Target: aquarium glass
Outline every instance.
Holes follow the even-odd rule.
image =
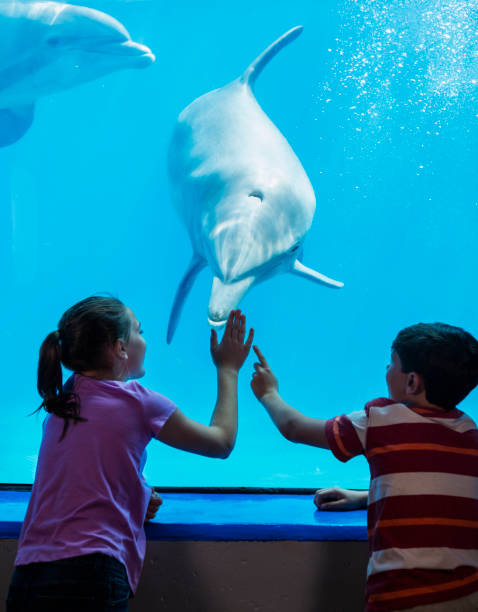
[[[461,326],[477,336],[478,186],[477,161],[478,131],[478,10],[475,0],[243,0],[239,2],[204,0],[90,0],[88,6],[112,15],[126,27],[134,41],[147,45],[156,55],[156,63],[144,69],[119,70],[74,87],[40,97],[31,128],[13,145],[0,148],[1,354],[2,389],[0,482],[32,483],[44,415],[28,415],[41,403],[35,387],[39,345],[69,305],[95,293],[112,293],[132,308],[142,324],[147,344],[145,385],[171,398],[188,416],[208,424],[216,400],[216,376],[209,352],[208,305],[212,275],[207,267],[200,273],[187,300],[172,344],[166,344],[167,323],[175,292],[191,258],[191,243],[171,201],[167,172],[168,147],[178,114],[194,99],[237,78],[268,45],[293,26],[304,25],[303,33],[266,65],[255,86],[256,99],[301,160],[317,195],[317,210],[301,257],[304,264],[345,284],[343,289],[331,289],[289,274],[276,275],[251,290],[240,304],[256,333],[255,339],[278,376],[282,397],[309,416],[325,418],[361,409],[367,400],[386,395],[385,374],[392,342],[399,329],[414,323],[442,321]],[[342,464],[325,450],[293,444],[282,438],[249,388],[254,358],[250,355],[239,378],[239,429],[236,447],[228,460],[208,459],[176,450],[154,441],[149,446],[145,473],[150,484],[167,486],[368,487],[368,467],[362,458]],[[478,394],[474,391],[461,405],[473,418],[477,415]],[[0,65],[0,93],[9,77]]]

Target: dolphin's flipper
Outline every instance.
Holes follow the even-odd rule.
[[[300,35],[303,29],[303,26],[296,26],[284,34],[267,48],[267,49],[252,62],[240,78],[241,82],[248,84],[252,89],[255,81],[263,69],[276,54],[285,46],[291,42]]]
[[[167,344],[171,342],[175,332],[185,300],[192,286],[197,275],[206,265],[205,260],[194,255],[187,270],[177,290],[169,319],[167,334]]]
[[[342,282],[331,279],[320,273],[316,271],[305,266],[297,260],[295,260],[291,273],[325,285],[332,288],[341,288],[345,285]]]
[[[25,134],[32,124],[34,116],[34,105],[33,104],[11,109],[0,109],[0,147],[5,147],[15,143],[17,141]]]

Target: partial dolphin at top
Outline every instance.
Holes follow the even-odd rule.
[[[34,116],[35,102],[41,97],[91,81],[116,70],[149,66],[156,59],[148,47],[132,41],[124,26],[114,18],[97,10],[52,1],[40,2],[0,1],[0,147],[11,145],[21,138],[30,127]]]
[[[305,266],[299,261],[305,236],[311,225],[316,206],[314,191],[302,166],[286,140],[259,106],[253,93],[253,85],[267,63],[284,47],[301,33],[303,27],[299,26],[287,32],[264,51],[238,79],[195,100],[180,113],[172,138],[169,153],[169,175],[172,197],[181,219],[188,231],[193,250],[192,259],[177,291],[171,312],[167,335],[168,344],[172,340],[185,299],[199,271],[208,265],[214,275],[209,305],[209,323],[215,326],[223,326],[231,309],[236,308],[241,299],[252,286],[280,273],[289,272],[334,288],[342,287],[343,283],[331,279]]]

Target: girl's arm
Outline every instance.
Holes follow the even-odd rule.
[[[157,436],[159,440],[176,448],[211,457],[227,458],[233,449],[237,432],[237,383],[238,373],[249,353],[253,338],[252,328],[245,343],[246,319],[239,309],[230,313],[221,343],[217,343],[217,335],[215,329],[211,330],[211,354],[217,369],[217,400],[209,426],[199,423],[188,417],[178,409],[172,414]]]
[[[260,362],[254,364],[255,371],[251,383],[252,389],[257,398],[264,406],[275,424],[283,436],[290,441],[307,444],[328,449],[330,448],[325,433],[325,419],[309,418],[285,402],[278,393],[278,381],[258,347],[254,346],[254,350]]]

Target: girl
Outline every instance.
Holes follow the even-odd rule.
[[[253,337],[252,328],[245,342],[246,322],[239,309],[230,313],[222,341],[218,343],[216,332],[211,331],[211,355],[217,370],[217,400],[209,427],[189,419],[167,398],[131,380],[144,376],[145,343],[140,325],[133,312],[117,299],[97,296],[85,299],[67,310],[59,322],[58,329],[48,335],[41,346],[38,368],[38,389],[48,415],[45,421],[35,480],[21,535],[7,602],[7,611],[127,611],[129,596],[136,590],[145,553],[144,519],[155,515],[159,501],[151,498],[151,489],[141,475],[145,448],[152,437],[180,449],[212,457],[226,458],[233,449],[237,430],[237,374],[249,352]],[[75,373],[62,385],[62,365]]]

